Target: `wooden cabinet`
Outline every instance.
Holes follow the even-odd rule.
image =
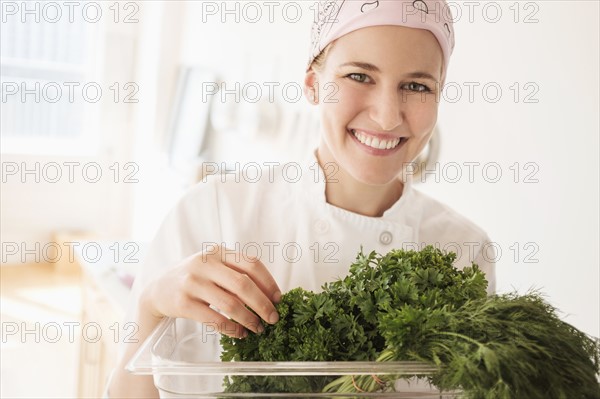
[[[82,335],[80,351],[78,398],[101,398],[110,372],[116,361],[116,344],[110,336],[110,326],[120,323],[119,311],[115,309],[108,301],[105,294],[101,292],[97,284],[89,274],[83,272],[83,302],[82,325]]]
[[[90,262],[79,253],[76,257],[81,270],[82,281],[83,307],[81,331],[82,331],[80,354],[78,386],[78,398],[102,398],[111,372],[116,363],[119,343],[127,334],[127,330],[122,327],[130,289],[121,280],[117,272],[120,266],[109,256]]]

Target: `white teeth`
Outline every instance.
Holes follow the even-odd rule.
[[[397,138],[393,140],[385,140],[368,136],[362,133],[355,130],[351,130],[352,134],[362,143],[373,148],[380,149],[391,149],[396,147],[401,142],[401,138]]]

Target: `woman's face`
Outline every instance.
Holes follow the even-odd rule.
[[[362,183],[377,185],[387,184],[396,179],[406,164],[414,160],[426,145],[436,124],[443,58],[441,49],[434,35],[426,30],[395,26],[376,26],[354,31],[336,40],[328,53],[323,66],[318,71],[310,70],[305,79],[306,89],[315,88],[320,110],[323,133],[318,152],[322,164],[333,162],[346,173]]]

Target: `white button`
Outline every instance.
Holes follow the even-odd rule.
[[[393,238],[393,237],[391,233],[387,231],[382,232],[379,239],[381,243],[385,245],[389,245],[392,242]]]
[[[329,230],[329,225],[327,221],[323,220],[318,220],[315,224],[314,226],[317,233],[322,234],[324,234],[328,232]]]

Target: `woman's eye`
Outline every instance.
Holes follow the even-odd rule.
[[[348,75],[347,76],[347,77],[360,83],[368,83],[370,82],[370,78],[365,74],[359,73],[353,73]]]
[[[408,83],[410,84],[405,85],[406,89],[417,92],[430,92],[431,90],[426,86],[422,84],[414,82]]]

